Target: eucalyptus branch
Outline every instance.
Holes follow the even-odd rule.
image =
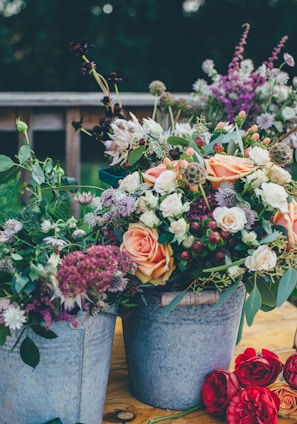
[[[184,416],[203,408],[204,407],[202,403],[199,404],[193,407],[178,413],[172,414],[166,416],[150,419],[147,424],[154,424],[159,422],[168,420],[172,419],[176,419],[184,417]]]
[[[236,261],[223,265],[215,267],[203,269],[202,272],[207,273],[215,272],[220,271],[226,270],[227,269],[233,266],[241,265],[245,262],[245,258],[243,258]]]

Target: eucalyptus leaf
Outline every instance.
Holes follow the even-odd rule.
[[[186,290],[179,292],[179,293],[164,309],[160,315],[160,317],[162,317],[164,316],[174,309],[178,305],[185,295],[187,291],[188,290]]]
[[[3,346],[5,342],[7,337],[10,336],[10,331],[8,327],[3,324],[0,324],[0,346]]]
[[[21,292],[29,281],[29,278],[20,274],[16,274],[13,278],[11,285],[13,290],[18,293],[22,293]]]
[[[38,162],[34,162],[34,163],[32,167],[32,179],[39,185],[43,184],[45,181],[45,176],[43,171],[41,167]]]
[[[34,332],[40,336],[46,339],[53,339],[58,337],[58,335],[51,330],[47,330],[44,326],[38,325],[34,325],[31,327]]]
[[[23,259],[23,258],[20,254],[14,253],[12,253],[11,256],[12,259],[16,261],[19,261]]]
[[[26,144],[21,146],[18,152],[18,158],[21,165],[23,164],[30,158],[31,154],[31,149],[30,145]]]
[[[29,275],[32,281],[36,280],[40,275],[41,271],[40,270],[36,265],[32,264],[30,264],[29,271]]]
[[[297,280],[297,272],[296,270],[292,268],[288,268],[288,269],[283,276],[280,281],[277,295],[276,302],[277,307],[280,307],[288,298],[296,286]]]
[[[257,313],[261,308],[262,301],[261,299],[261,295],[259,291],[257,286],[255,285],[253,289],[250,293],[248,297],[245,302],[245,312],[247,323],[250,327],[252,325],[254,318]]]
[[[214,303],[214,307],[218,308],[219,307],[226,301],[231,297],[234,292],[238,287],[238,286],[240,283],[236,284],[234,284],[230,286],[221,293],[218,301],[215,305]]]
[[[22,359],[25,363],[33,368],[36,368],[40,360],[40,354],[38,349],[36,345],[32,339],[28,336],[26,336],[21,344],[20,349],[20,354]]]
[[[278,239],[279,235],[279,233],[275,231],[273,233],[269,234],[264,238],[260,241],[260,244],[265,244],[273,242]]]
[[[10,169],[11,168],[17,164],[9,157],[5,155],[0,155],[0,172],[6,171]]]
[[[46,423],[43,424],[63,424],[60,418],[55,418],[51,420],[46,422]]]
[[[273,307],[272,308],[276,306],[276,300],[275,296],[273,292],[268,285],[264,283],[265,284],[258,284],[258,288],[261,296],[262,302],[264,304],[269,307]]]
[[[128,157],[128,161],[129,165],[133,165],[139,161],[143,155],[144,151],[145,153],[146,147],[144,146],[139,146],[139,147],[131,151],[131,152]]]
[[[178,145],[183,146],[187,146],[189,145],[189,141],[184,138],[177,136],[169,136],[167,140],[168,144],[173,145],[171,146]]]

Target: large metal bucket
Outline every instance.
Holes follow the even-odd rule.
[[[117,310],[117,306],[113,305],[107,312],[100,313],[92,317],[86,313],[79,313],[79,328],[73,328],[65,321],[52,324],[51,329],[59,336],[55,339],[47,340],[31,333],[30,334],[40,350],[40,362],[34,370],[22,362],[19,353],[19,349],[9,352],[15,341],[16,337],[11,337],[0,350],[0,370],[1,375],[0,394],[0,424],[42,424],[54,418],[60,418],[63,424],[74,424],[79,422],[85,424],[101,424],[102,420],[107,386]]]
[[[138,307],[132,309],[130,315],[123,319],[124,338],[128,370],[130,391],[133,396],[144,403],[160,408],[178,410],[185,410],[201,402],[201,389],[205,376],[214,369],[222,368],[226,369],[230,367],[234,353],[245,294],[245,287],[241,284],[228,300],[219,307],[209,304],[203,304],[184,306],[178,306],[165,316],[159,317],[163,309],[160,303],[160,292],[148,290],[138,298]]]

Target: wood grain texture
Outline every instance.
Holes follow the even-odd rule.
[[[118,317],[116,328],[112,355],[109,381],[105,405],[104,418],[104,424],[117,423],[124,423],[116,417],[116,412],[120,410],[127,410],[136,414],[131,424],[148,424],[149,419],[162,417],[172,413],[176,413],[179,411],[169,411],[152,407],[141,402],[136,399],[130,394],[128,386],[128,379],[123,341],[121,320]],[[282,307],[268,313],[260,312],[257,316],[252,327],[244,325],[242,338],[235,350],[235,356],[244,351],[246,347],[254,347],[259,353],[262,348],[271,350],[278,354],[281,360],[285,361],[288,356],[295,352],[293,348],[294,337],[297,325],[297,308],[287,302]],[[173,420],[161,421],[167,424],[225,424],[225,419],[212,417],[204,410],[200,410],[192,413],[184,417]],[[279,424],[297,424],[297,420],[279,418]]]

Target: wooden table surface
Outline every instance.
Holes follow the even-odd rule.
[[[111,367],[104,414],[104,424],[116,423],[123,424],[126,422],[118,419],[116,413],[120,410],[131,411],[136,415],[131,424],[147,424],[150,419],[164,416],[170,413],[176,413],[179,411],[171,411],[155,408],[145,404],[135,399],[129,392],[127,371],[122,333],[121,320],[117,319],[115,335],[111,363]],[[284,362],[287,357],[296,351],[293,347],[294,341],[294,337],[297,326],[297,308],[291,304],[287,302],[282,307],[266,313],[260,311],[257,316],[252,327],[244,326],[242,338],[239,344],[236,346],[235,355],[243,352],[246,347],[254,347],[259,353],[262,348],[271,350],[279,355],[280,359]],[[192,413],[184,417],[172,420],[161,421],[167,424],[208,424],[225,423],[225,419],[213,418],[204,409]],[[297,420],[279,418],[279,424],[297,424]]]

